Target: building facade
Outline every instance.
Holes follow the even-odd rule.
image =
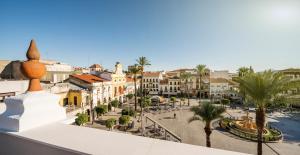
[[[46,68],[46,73],[43,78],[42,76],[41,82],[51,83],[55,83],[62,82],[69,78],[69,75],[74,71],[73,67],[67,64],[54,61],[50,61],[42,60],[40,61],[45,64]]]
[[[146,94],[152,95],[156,95],[159,94],[160,86],[159,88],[160,80],[164,79],[163,78],[162,73],[160,72],[145,72],[143,78],[143,88],[145,92],[146,90]]]
[[[102,104],[108,104],[108,102],[112,100],[113,96],[112,97],[112,92],[111,81],[101,78],[91,74],[82,74],[80,75],[71,75],[69,79],[70,83],[71,83],[80,87],[84,88],[84,89],[87,93],[89,97],[90,102],[92,102],[94,106]]]

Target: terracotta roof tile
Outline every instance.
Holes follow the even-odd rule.
[[[144,76],[147,77],[147,76],[150,77],[156,77],[160,75],[162,73],[158,72],[144,72]]]
[[[221,78],[211,78],[210,81],[210,83],[229,83],[227,79]]]
[[[129,77],[126,77],[126,82],[134,82],[134,79]]]
[[[101,82],[106,82],[109,81],[102,78],[89,74],[82,74],[78,75],[76,74],[72,74],[74,75],[70,75],[70,76],[83,81],[92,84],[90,83]]]

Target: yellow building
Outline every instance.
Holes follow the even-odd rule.
[[[87,91],[81,90],[70,90],[68,94],[68,102],[69,106],[73,107],[75,106],[76,108],[80,108],[84,106],[87,106],[88,104],[89,99],[89,95],[85,92]]]

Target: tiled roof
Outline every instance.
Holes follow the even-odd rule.
[[[223,78],[211,78],[210,81],[210,83],[228,83],[228,80]]]
[[[134,79],[129,77],[126,77],[126,82],[134,82]]]
[[[89,83],[102,82],[106,82],[109,81],[102,78],[89,74],[82,74],[78,75],[74,74],[72,75],[70,75],[70,76],[83,81]]]
[[[160,72],[144,72],[144,76],[147,77],[158,77],[160,74]]]

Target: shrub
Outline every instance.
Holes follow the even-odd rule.
[[[119,124],[124,125],[128,125],[128,124],[130,120],[130,116],[126,115],[124,115],[120,117],[119,120]]]
[[[79,114],[81,113],[77,114],[77,118],[75,120],[75,124],[79,126],[80,126],[86,123],[87,121],[88,123],[88,120],[89,116],[85,113],[83,113]]]
[[[230,100],[228,99],[222,99],[221,102],[223,105],[228,105],[230,102]]]
[[[115,124],[116,126],[116,119],[114,118],[109,118],[111,119],[107,119],[105,122],[106,127],[110,129],[111,130],[112,129]]]
[[[132,94],[128,94],[125,96],[129,99],[132,99],[134,95]]]
[[[108,109],[108,106],[106,105],[100,105],[96,107],[95,106],[95,110],[97,114],[97,118],[98,117],[106,113],[107,113]]]
[[[127,109],[123,109],[121,113],[123,114],[121,115],[128,115],[132,117],[133,117],[137,114],[136,113],[133,109],[125,108]]]
[[[112,107],[116,107],[114,108],[118,107],[119,103],[119,101],[117,100],[113,100],[111,103]]]

